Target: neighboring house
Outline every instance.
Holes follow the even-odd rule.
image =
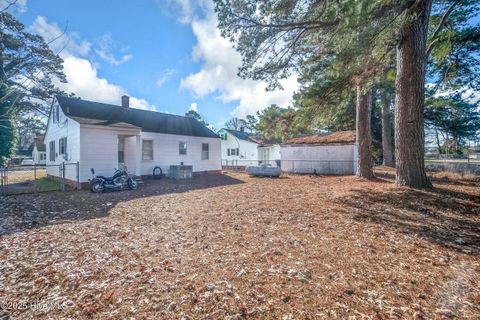
[[[79,162],[79,181],[86,184],[91,176],[90,168],[94,168],[98,175],[112,176],[114,169],[121,165],[126,165],[129,173],[136,175],[152,175],[155,166],[161,167],[164,173],[167,173],[170,165],[192,165],[194,173],[205,172],[221,172],[221,141],[218,135],[193,118],[137,109],[129,108],[129,96],[122,96],[122,106],[65,97],[57,96],[52,105],[45,137],[47,148],[47,165]],[[65,175],[68,180],[76,181],[76,170],[65,169]],[[59,176],[59,170],[55,167],[47,167],[47,173],[52,176]]]
[[[469,152],[469,158],[472,159],[480,159],[480,146],[473,146],[475,147],[470,148]]]
[[[248,165],[270,164],[274,165],[276,164],[275,160],[280,160],[280,146],[277,144],[270,144],[251,133],[245,132],[243,128],[239,131],[225,128],[218,131],[222,140],[222,165],[250,166]]]
[[[281,153],[280,154],[281,149],[280,144],[276,143],[268,143],[270,142],[262,141],[264,142],[259,143],[257,150],[258,150],[258,159],[261,165],[262,164],[273,166],[278,166],[280,165]]]
[[[355,131],[342,131],[324,135],[315,135],[291,139],[281,145],[281,163],[282,171],[288,172],[305,173],[332,174],[355,174],[357,166],[357,152]]]
[[[39,136],[35,137],[33,143],[32,158],[35,164],[40,165],[45,165],[46,163],[46,146],[44,142],[44,135],[37,135]]]

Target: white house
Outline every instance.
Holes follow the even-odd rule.
[[[34,138],[32,154],[32,158],[35,164],[40,165],[45,165],[46,163],[46,146],[44,142],[44,135],[38,135],[38,136]]]
[[[129,96],[122,96],[122,106],[101,103],[62,96],[57,96],[52,105],[45,136],[47,165],[79,162],[79,181],[86,184],[91,176],[90,168],[95,168],[96,174],[108,176],[113,174],[113,169],[124,164],[130,173],[139,176],[152,175],[154,167],[159,166],[167,174],[170,165],[192,165],[194,173],[221,172],[221,141],[218,135],[193,118],[157,112],[129,108]],[[66,179],[76,181],[77,175],[73,165],[71,170],[66,167]],[[47,167],[47,174],[58,177],[59,171],[57,167]]]
[[[258,165],[263,163],[272,165],[276,165],[275,160],[280,160],[280,146],[277,144],[270,144],[251,133],[245,132],[242,127],[241,131],[223,128],[219,132],[220,136],[222,140],[221,144],[222,154],[222,164],[226,165],[245,166]]]
[[[281,148],[279,144],[273,143],[274,144],[264,142],[264,143],[259,144],[257,149],[258,151],[258,158],[260,162],[260,163],[264,163],[268,165],[274,166],[278,166],[280,164],[281,156]]]
[[[291,139],[281,145],[281,163],[282,171],[300,173],[337,174],[355,174],[357,166],[357,156],[356,137],[354,131],[342,131],[324,135],[315,135]]]

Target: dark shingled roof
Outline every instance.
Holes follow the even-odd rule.
[[[37,147],[37,150],[41,152],[45,152],[46,150],[46,146],[44,142],[44,135],[38,135],[38,136],[34,138],[33,145]]]
[[[157,112],[124,107],[116,105],[101,103],[75,98],[71,98],[63,96],[55,96],[64,113],[68,116],[81,123],[91,123],[87,119],[100,120],[93,124],[100,125],[110,125],[118,123],[125,123],[142,128],[146,132],[152,132],[190,136],[218,138],[218,135],[196,120],[190,117],[181,116]]]
[[[224,130],[231,134],[237,138],[241,140],[249,141],[252,142],[257,143],[251,139],[254,136],[250,133],[248,133],[244,131],[240,131],[231,129],[227,129],[225,128],[222,130]]]
[[[243,132],[245,131],[239,131],[225,128],[221,130],[223,130],[228,132],[236,137],[236,138],[250,142],[255,143],[261,146],[269,146],[278,143],[278,141],[272,140],[267,140],[261,137],[251,133]]]

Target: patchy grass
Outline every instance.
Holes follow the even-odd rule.
[[[228,318],[312,319],[325,318],[389,318],[418,319],[447,318],[477,319],[480,312],[480,197],[478,180],[436,180],[432,191],[393,187],[391,169],[381,168],[376,171],[379,178],[373,182],[359,180],[353,177],[288,176],[277,179],[251,178],[243,174],[215,175],[196,178],[191,181],[148,181],[144,187],[132,192],[120,192],[97,195],[86,192],[54,193],[0,198],[0,260],[0,303],[34,301],[41,306],[51,306],[48,310],[10,308],[6,311],[14,317],[42,319],[53,318],[169,319]]]
[[[51,179],[47,177],[46,170],[45,168],[37,168],[36,172],[31,168],[24,168],[24,170],[9,171],[8,176],[8,194],[19,194],[26,193],[41,192],[55,190],[59,190],[59,182]]]

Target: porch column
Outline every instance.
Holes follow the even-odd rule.
[[[141,174],[141,169],[142,149],[142,143],[141,136],[139,135],[136,136],[135,153],[135,170],[134,172],[136,176],[140,176]]]

